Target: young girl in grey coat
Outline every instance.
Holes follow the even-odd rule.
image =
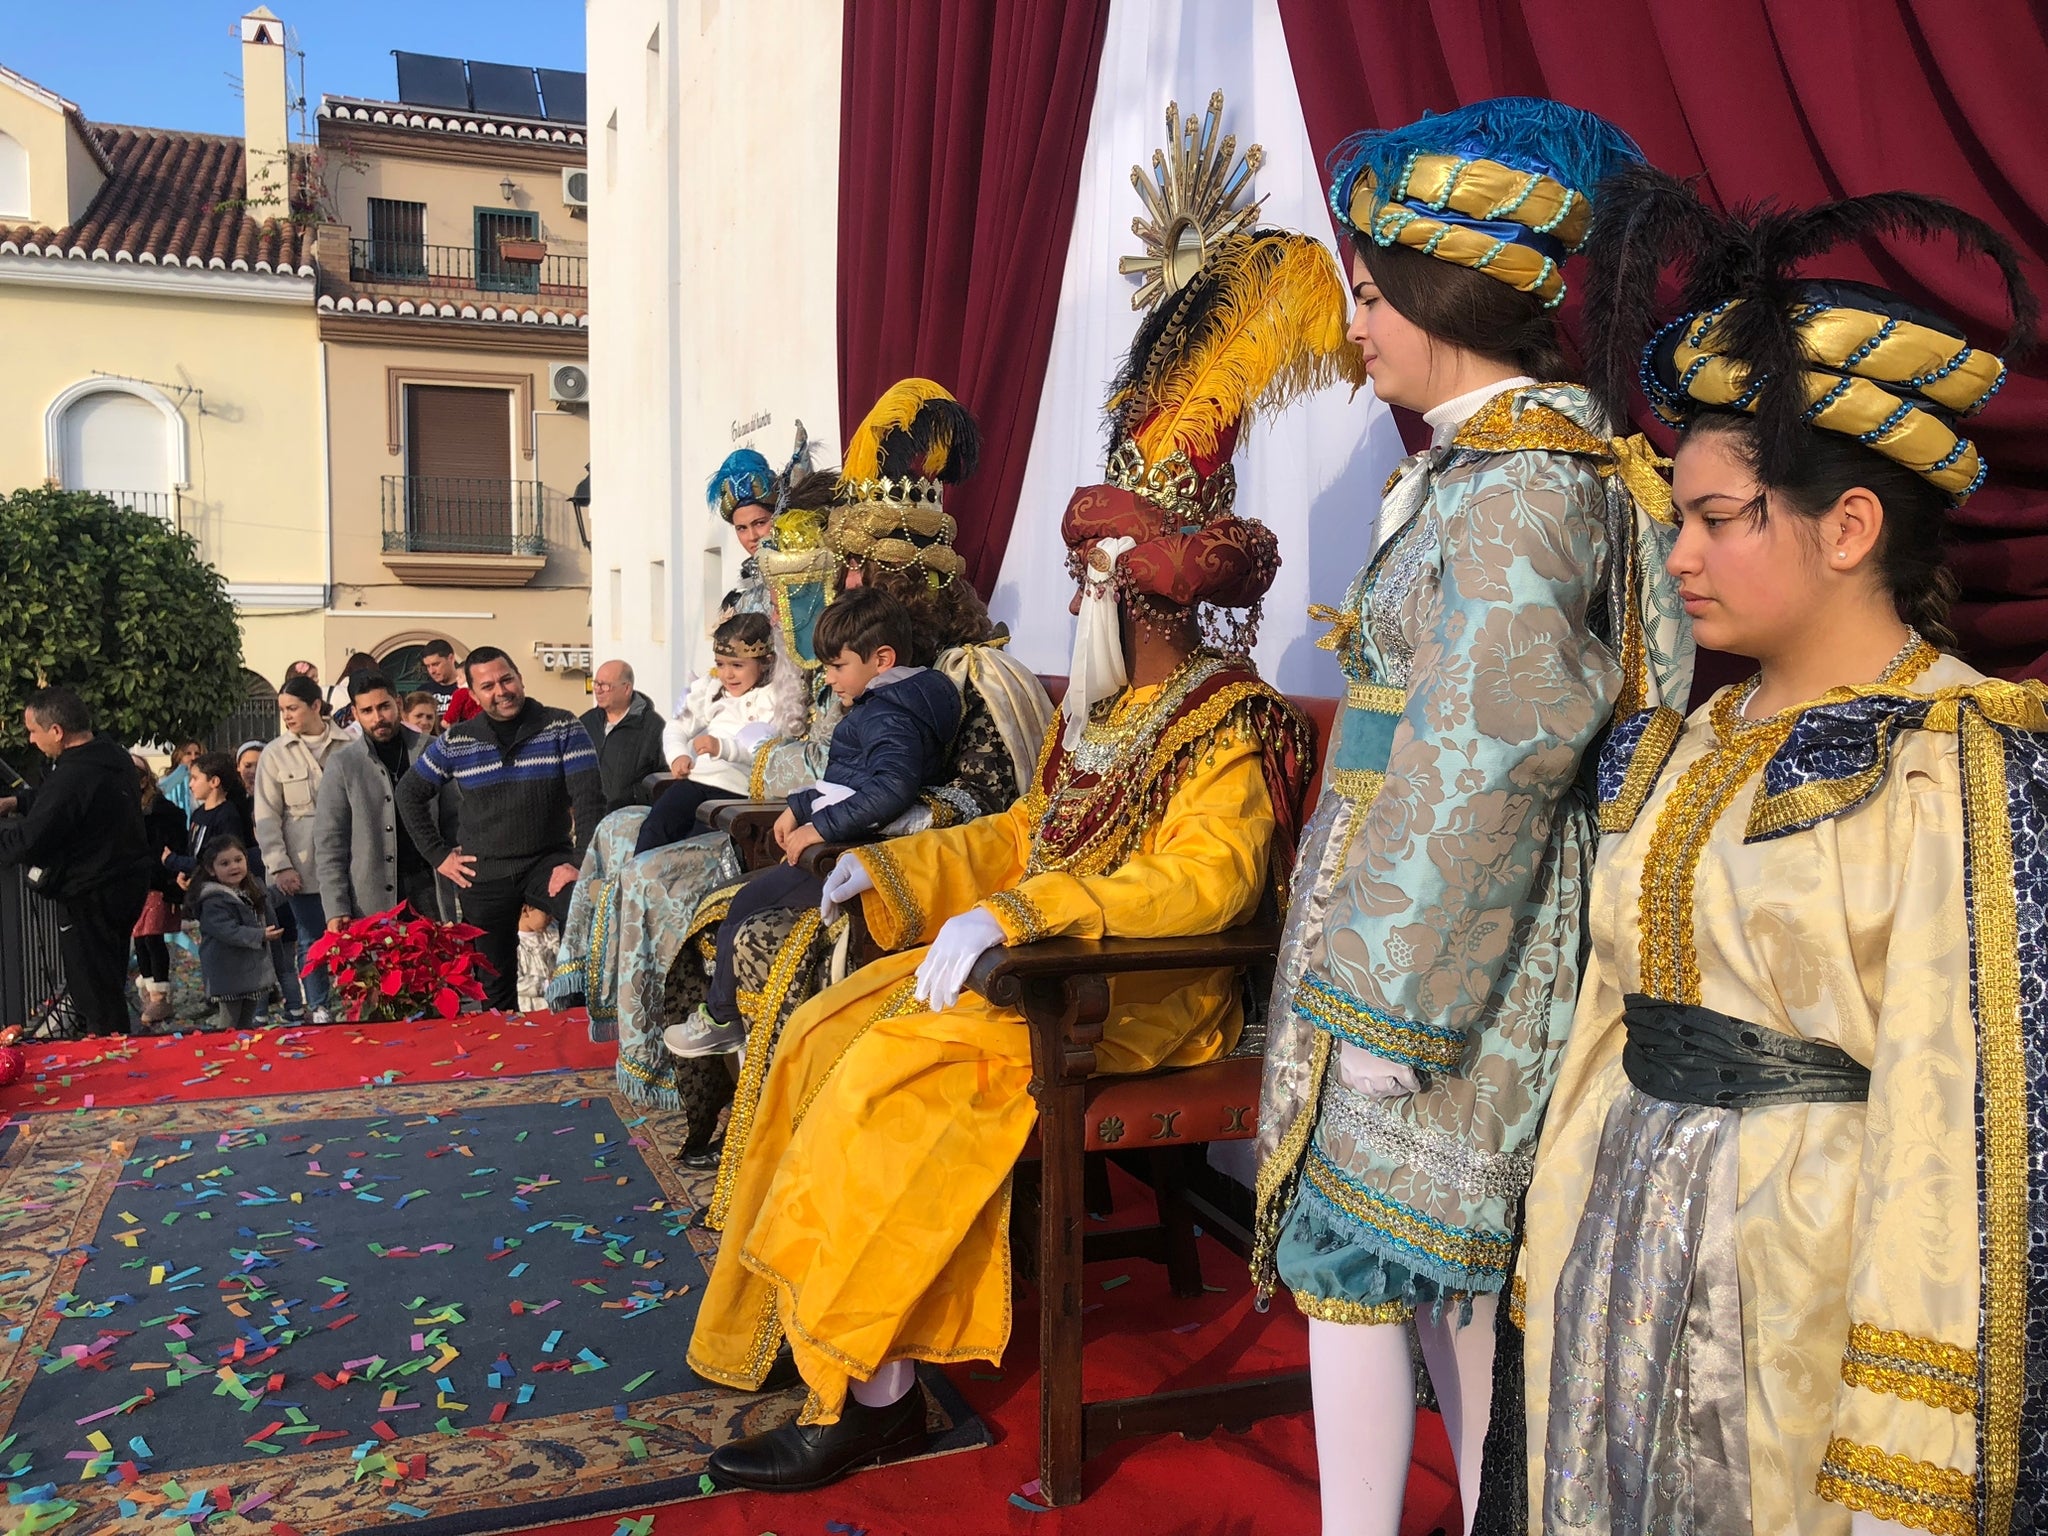
[[[281,936],[281,928],[272,924],[262,882],[253,875],[245,846],[232,834],[209,838],[199,854],[197,876],[187,901],[197,911],[202,978],[207,996],[219,1006],[215,1028],[233,1030],[246,1028],[273,985],[270,944]]]

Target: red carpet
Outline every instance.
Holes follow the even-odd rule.
[[[1136,1532],[1219,1536],[1316,1531],[1315,1447],[1308,1415],[1265,1421],[1247,1435],[1219,1434],[1199,1443],[1168,1437],[1127,1442],[1089,1465],[1085,1502],[1071,1509],[1037,1512],[1011,1503],[1037,1476],[1038,1380],[1033,1292],[1020,1287],[1014,1337],[1003,1371],[958,1367],[947,1372],[997,1437],[990,1450],[870,1472],[819,1493],[778,1497],[738,1494],[655,1510],[649,1536],[929,1536],[1011,1531],[1041,1536]],[[30,1047],[25,1080],[0,1092],[0,1112],[18,1114],[190,1099],[586,1068],[608,1064],[614,1047],[591,1043],[580,1015],[474,1015],[451,1021],[308,1028]],[[1192,1303],[1174,1299],[1158,1266],[1133,1261],[1090,1266],[1087,1369],[1090,1395],[1107,1397],[1299,1367],[1306,1359],[1306,1325],[1284,1300],[1264,1317],[1253,1311],[1242,1261],[1204,1238],[1204,1278],[1227,1289]],[[1435,1414],[1421,1414],[1403,1536],[1456,1530],[1458,1520],[1448,1447]],[[563,1536],[613,1536],[621,1522],[608,1518],[549,1528]],[[258,1534],[262,1523],[232,1519],[235,1530]],[[1119,1186],[1120,1204],[1134,1203],[1136,1186]]]

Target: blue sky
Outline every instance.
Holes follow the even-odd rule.
[[[0,0],[0,63],[73,100],[94,121],[237,134],[242,131],[237,19],[261,0]],[[585,66],[583,0],[267,0],[303,48],[309,114],[324,93],[392,99],[397,91],[392,49],[580,71]],[[290,83],[299,86],[296,59]]]

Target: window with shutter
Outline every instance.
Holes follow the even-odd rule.
[[[406,385],[407,548],[417,551],[513,554],[515,486],[511,476],[512,393],[508,390],[457,386]]]
[[[426,249],[424,237],[425,203],[381,198],[369,198],[369,272],[372,277],[418,277],[426,274]]]

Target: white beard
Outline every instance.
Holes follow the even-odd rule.
[[[1121,604],[1113,579],[1115,562],[1136,544],[1131,538],[1110,538],[1099,542],[1094,549],[1107,557],[1107,568],[1099,570],[1093,562],[1086,566],[1064,710],[1063,746],[1070,752],[1078,745],[1093,706],[1111,697],[1127,685],[1120,621]]]

